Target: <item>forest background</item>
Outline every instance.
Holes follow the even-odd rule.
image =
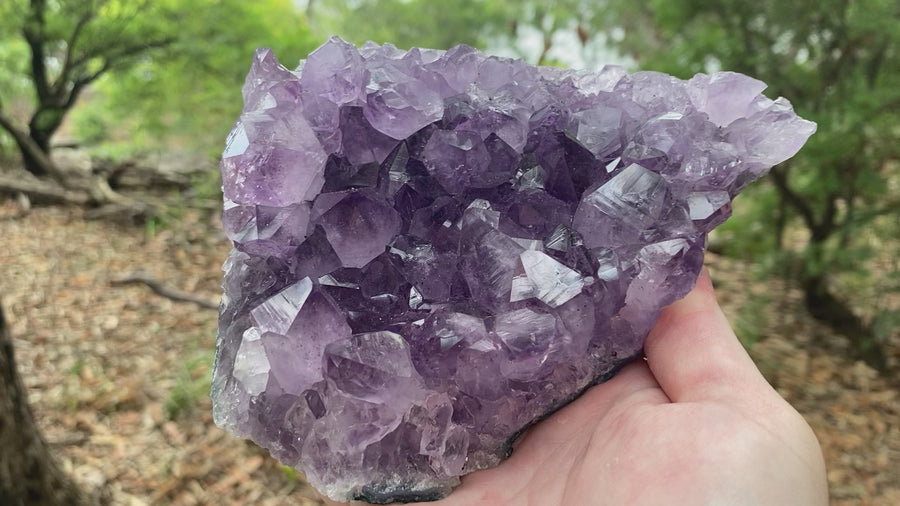
[[[296,472],[279,466],[256,447],[230,439],[211,425],[208,393],[216,313],[202,308],[218,301],[219,269],[228,247],[217,219],[221,196],[217,165],[226,135],[241,108],[240,89],[255,47],[269,46],[290,67],[334,33],[359,45],[367,40],[438,49],[464,42],[498,55],[521,57],[533,63],[595,69],[609,63],[689,77],[698,72],[734,69],[768,82],[767,95],[788,97],[800,115],[819,123],[818,131],[800,153],[736,200],[734,217],[711,237],[708,259],[730,320],[768,378],[811,422],[825,447],[834,504],[900,504],[900,402],[896,389],[900,375],[900,46],[900,4],[888,0],[708,1],[565,0],[508,2],[493,0],[260,0],[8,0],[0,6],[0,292],[21,373],[39,427],[61,466],[61,480],[73,479],[84,501],[118,504],[316,504],[315,497]]]

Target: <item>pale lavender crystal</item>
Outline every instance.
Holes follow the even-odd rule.
[[[378,502],[430,500],[445,496],[464,474],[498,464],[521,431],[614,374],[627,361],[641,354],[644,339],[663,307],[689,292],[701,268],[706,234],[730,216],[732,197],[774,165],[796,154],[816,126],[796,116],[787,100],[762,97],[764,82],[727,71],[683,81],[654,71],[629,74],[611,65],[596,73],[530,66],[520,61],[487,56],[463,45],[445,52],[368,44],[359,49],[333,37],[292,72],[279,64],[270,50],[258,50],[243,91],[245,107],[223,153],[224,228],[235,247],[224,266],[225,278],[213,388],[216,423],[238,436],[251,438],[285,463],[302,470],[313,485],[333,499]]]

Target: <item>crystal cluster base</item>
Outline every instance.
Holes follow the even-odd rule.
[[[334,37],[290,71],[269,50],[258,50],[243,90],[244,111],[230,135],[221,165],[225,197],[224,228],[235,247],[227,260],[213,386],[215,423],[270,450],[279,460],[304,472],[309,482],[332,499],[376,502],[434,500],[446,495],[465,473],[499,464],[521,430],[564,405],[641,353],[643,341],[663,308],[692,289],[701,267],[706,234],[730,215],[732,197],[774,165],[794,155],[816,127],[795,115],[788,101],[761,96],[765,83],[737,73],[699,74],[686,82],[654,71],[629,74],[614,65],[592,72],[530,66],[521,61],[487,56],[465,45],[442,51],[368,44],[359,49]]]

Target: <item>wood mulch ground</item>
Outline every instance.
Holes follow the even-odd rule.
[[[213,425],[208,394],[216,327],[216,312],[162,298],[143,285],[112,286],[110,281],[136,271],[146,271],[167,286],[218,301],[221,265],[229,246],[218,233],[217,217],[188,210],[162,226],[117,225],[108,221],[84,221],[81,210],[73,208],[38,208],[19,218],[14,203],[0,203],[0,296],[10,318],[21,373],[41,427],[66,468],[84,486],[117,505],[171,504],[176,505],[317,505],[316,495],[295,472],[283,468],[256,446],[232,438]],[[900,398],[894,384],[847,356],[846,343],[803,315],[795,292],[783,286],[766,286],[754,280],[749,267],[710,256],[709,261],[724,307],[739,331],[757,340],[751,351],[760,367],[781,393],[801,411],[819,435],[826,455],[833,505],[900,505]],[[899,346],[890,347],[896,377]],[[772,317],[751,319],[753,311]]]

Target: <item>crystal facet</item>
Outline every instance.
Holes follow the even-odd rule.
[[[243,90],[245,108],[229,137],[221,165],[225,198],[223,226],[234,247],[226,263],[213,389],[215,422],[236,435],[251,438],[285,463],[303,471],[314,486],[333,499],[377,502],[435,500],[449,493],[461,475],[498,464],[519,432],[613,375],[625,362],[641,354],[643,341],[663,307],[688,293],[698,277],[707,233],[729,217],[733,196],[775,164],[795,155],[816,127],[795,115],[787,100],[762,97],[765,83],[737,73],[699,74],[686,82],[654,71],[629,74],[612,65],[594,73],[537,67],[458,46],[446,52],[368,43],[360,49],[333,37],[293,71],[280,65],[270,50],[258,50]]]

